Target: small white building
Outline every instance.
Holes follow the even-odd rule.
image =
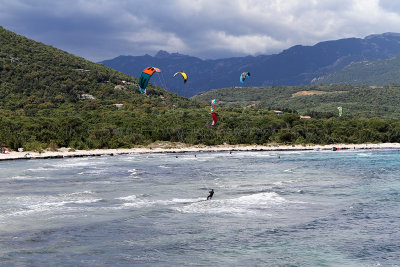
[[[81,99],[87,99],[91,100],[96,99],[93,95],[89,94],[82,94],[81,97]]]
[[[121,85],[116,85],[114,88],[114,89],[119,90],[121,90],[126,91],[127,89],[125,86]]]
[[[131,85],[135,85],[138,83],[134,82],[132,82],[124,81],[123,79],[122,83],[125,84]]]
[[[309,116],[304,116],[300,115],[300,119],[307,119],[307,120],[312,118]]]
[[[90,70],[82,69],[74,69],[82,73],[90,74],[91,71]]]

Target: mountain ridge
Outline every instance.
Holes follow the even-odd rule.
[[[120,56],[113,59],[102,61],[103,64],[130,75],[138,77],[143,69],[149,66],[155,66],[161,68],[167,89],[180,95],[190,97],[199,93],[213,89],[233,86],[253,86],[306,85],[312,83],[313,79],[325,76],[341,70],[353,62],[381,60],[395,56],[400,56],[400,33],[388,33],[368,35],[364,38],[347,38],[320,42],[312,46],[296,45],[284,50],[277,54],[226,58],[220,59],[203,59],[178,53],[170,53],[161,50],[154,56],[147,55],[143,56]],[[176,71],[184,71],[188,73],[189,78],[186,84],[172,77]],[[249,71],[252,75],[244,85],[239,83],[240,73]],[[159,86],[163,85],[154,78],[151,82]]]

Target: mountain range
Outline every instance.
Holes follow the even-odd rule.
[[[207,60],[177,53],[169,53],[165,51],[160,51],[154,56],[147,55],[141,56],[120,56],[113,59],[102,61],[104,65],[133,76],[139,77],[143,69],[149,66],[159,67],[163,72],[157,77],[153,77],[150,82],[183,96],[190,97],[199,93],[213,89],[240,86],[257,86],[304,85],[321,81],[328,75],[335,73],[356,62],[368,62],[400,56],[400,33],[384,33],[371,35],[364,38],[350,38],[321,42],[311,46],[296,45],[277,54],[227,58],[223,59]],[[185,71],[189,77],[188,81],[185,85],[179,77],[173,77],[174,72]],[[251,77],[241,84],[239,79],[241,72],[251,72]],[[328,82],[335,83],[333,79]]]

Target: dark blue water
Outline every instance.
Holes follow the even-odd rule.
[[[0,261],[2,266],[243,266],[395,266],[400,263],[400,151],[390,150],[370,151],[307,152],[279,153],[265,152],[240,152],[172,154],[150,154],[61,159],[0,162]],[[212,201],[204,201],[210,188],[216,190]]]

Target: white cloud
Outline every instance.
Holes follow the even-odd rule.
[[[126,40],[133,44],[140,45],[144,45],[142,46],[148,47],[152,50],[182,51],[188,50],[185,43],[173,33],[155,31],[150,29],[143,29],[136,32],[127,32],[121,35],[119,39]]]
[[[268,36],[258,35],[239,35],[237,36],[228,34],[224,32],[219,32],[213,31],[208,34],[207,39],[215,41],[211,44],[211,48],[219,50],[228,49],[233,53],[237,52],[243,54],[249,54],[253,55],[258,53],[261,51],[265,51],[269,49],[273,50],[274,49],[280,48],[282,44]]]

